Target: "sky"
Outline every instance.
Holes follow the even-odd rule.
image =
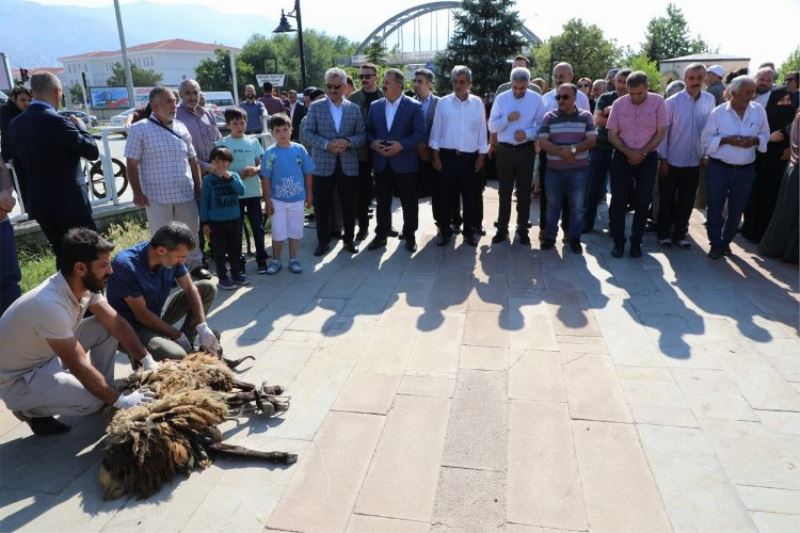
[[[684,13],[692,35],[699,35],[722,54],[751,57],[751,69],[768,60],[779,66],[800,43],[800,0],[672,0]],[[568,0],[517,0],[516,7],[525,25],[543,39],[560,32],[561,26],[569,19],[575,17],[600,27],[608,38],[615,39],[618,45],[628,45],[638,50],[643,40],[647,23],[653,16],[665,15],[667,2],[663,0]],[[423,0],[410,0],[406,2],[383,2],[379,0],[301,0],[304,28],[320,30],[332,35],[342,35],[359,42],[388,18],[411,6],[427,3]],[[248,14],[263,12],[276,20],[281,9],[292,10],[294,0],[237,0],[230,2],[215,0],[148,0],[155,3],[178,4],[202,4],[221,11]],[[110,5],[112,0],[34,0],[42,4],[60,4],[94,6]],[[136,0],[122,0],[122,5]]]

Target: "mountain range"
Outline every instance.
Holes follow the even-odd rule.
[[[25,0],[1,0],[0,5],[0,51],[7,54],[13,68],[22,67],[29,68],[61,65],[56,58],[100,50],[116,50],[120,48],[113,5],[102,7],[90,7],[63,5],[45,5]],[[247,15],[223,13],[202,5],[192,4],[170,5],[153,3],[143,0],[129,4],[122,4],[121,8],[127,45],[131,46],[171,38],[176,38],[241,47],[253,33],[269,34],[277,25],[279,10],[269,10],[270,2],[265,2],[263,13],[251,13]]]

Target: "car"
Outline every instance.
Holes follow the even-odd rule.
[[[97,117],[89,114],[83,111],[77,110],[62,110],[58,112],[60,115],[65,117],[74,116],[82,120],[87,127],[97,126]]]
[[[130,114],[132,114],[135,110],[135,108],[130,108],[116,115],[113,115],[110,119],[110,126],[115,127],[125,127],[128,118]]]
[[[230,133],[230,130],[225,121],[224,115],[219,112],[214,112],[214,115],[217,127],[223,135]]]
[[[8,98],[4,92],[2,91],[0,91],[0,105],[4,104],[7,102]]]

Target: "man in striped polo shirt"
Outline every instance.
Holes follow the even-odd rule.
[[[548,198],[544,238],[541,244],[543,250],[551,249],[555,246],[559,215],[565,195],[569,206],[569,218],[573,221],[583,221],[586,187],[589,170],[589,152],[596,142],[596,132],[591,112],[576,107],[577,87],[571,83],[564,83],[559,86],[555,97],[559,108],[545,114],[539,133],[540,146],[547,154],[547,165],[545,177],[548,190]],[[583,224],[573,223],[569,227],[567,236],[571,250],[578,254],[583,253],[580,241]]]

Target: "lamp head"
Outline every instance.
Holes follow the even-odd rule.
[[[279,25],[272,33],[288,33],[297,31],[296,29],[292,28],[283,10],[281,12],[281,17]]]

